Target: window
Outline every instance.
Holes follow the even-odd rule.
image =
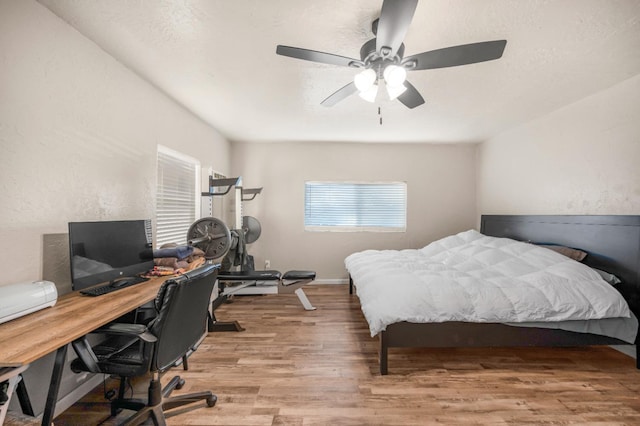
[[[406,228],[406,182],[365,183],[335,182],[305,182],[305,230],[314,231],[351,231],[404,232]]]
[[[158,145],[157,168],[157,198],[156,219],[156,247],[160,247],[167,243],[186,244],[188,228],[195,222],[200,200],[199,187],[199,173],[200,165],[198,160]]]

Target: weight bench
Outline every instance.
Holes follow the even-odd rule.
[[[229,298],[242,289],[250,286],[254,286],[262,282],[277,282],[277,294],[295,293],[305,310],[315,310],[316,308],[312,305],[301,287],[315,280],[316,275],[315,271],[306,271],[296,270],[288,271],[283,274],[279,271],[273,270],[267,270],[265,271],[222,271],[218,273],[218,296],[212,301],[212,309],[209,318],[208,327],[208,331],[242,331],[244,330],[237,321],[227,322],[220,322],[215,319],[215,309],[228,300]]]

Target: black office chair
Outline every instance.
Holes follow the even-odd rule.
[[[92,347],[85,336],[72,344],[79,357],[71,363],[72,370],[76,372],[86,371],[121,376],[118,397],[111,402],[111,415],[115,416],[121,409],[136,410],[136,414],[126,420],[126,424],[138,424],[151,417],[156,425],[165,425],[164,411],[204,399],[209,407],[215,406],[217,398],[211,391],[206,391],[170,397],[171,392],[175,389],[180,389],[185,381],[176,375],[162,390],[160,381],[163,374],[172,367],[177,365],[195,350],[205,336],[209,301],[216,279],[219,266],[208,264],[173,279],[167,280],[161,287],[156,298],[157,316],[149,325],[112,323],[95,331],[110,336],[106,341]],[[147,401],[125,399],[126,382],[128,378],[146,375],[151,372]]]

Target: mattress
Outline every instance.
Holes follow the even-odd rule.
[[[609,329],[625,329],[624,341],[634,342],[637,321],[619,292],[587,266],[548,249],[510,239],[491,237],[471,230],[437,240],[421,249],[393,250],[368,250],[352,254],[345,259],[345,265],[355,284],[363,313],[368,322],[373,337],[390,324],[403,321],[425,323],[453,321],[499,323],[522,326],[540,326],[590,332],[609,333]]]

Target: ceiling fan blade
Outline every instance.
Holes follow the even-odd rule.
[[[354,83],[350,81],[350,83],[344,86],[338,90],[321,102],[323,106],[329,107],[333,106],[344,99],[354,94],[358,91]]]
[[[377,25],[376,42],[376,51],[384,57],[383,47],[391,49],[388,56],[394,56],[402,44],[412,20],[418,1],[419,0],[384,0],[381,10],[381,14]]]
[[[425,52],[405,58],[401,63],[406,64],[415,61],[417,66],[408,68],[410,70],[420,70],[459,66],[498,59],[502,56],[507,40],[496,40],[449,47]]]
[[[425,103],[425,101],[415,87],[407,81],[405,81],[404,84],[407,88],[397,99],[406,106],[411,109],[416,107]]]
[[[286,56],[299,59],[341,66],[353,66],[357,67],[365,65],[360,60],[322,52],[306,49],[280,45],[278,45],[276,51],[278,55]]]

